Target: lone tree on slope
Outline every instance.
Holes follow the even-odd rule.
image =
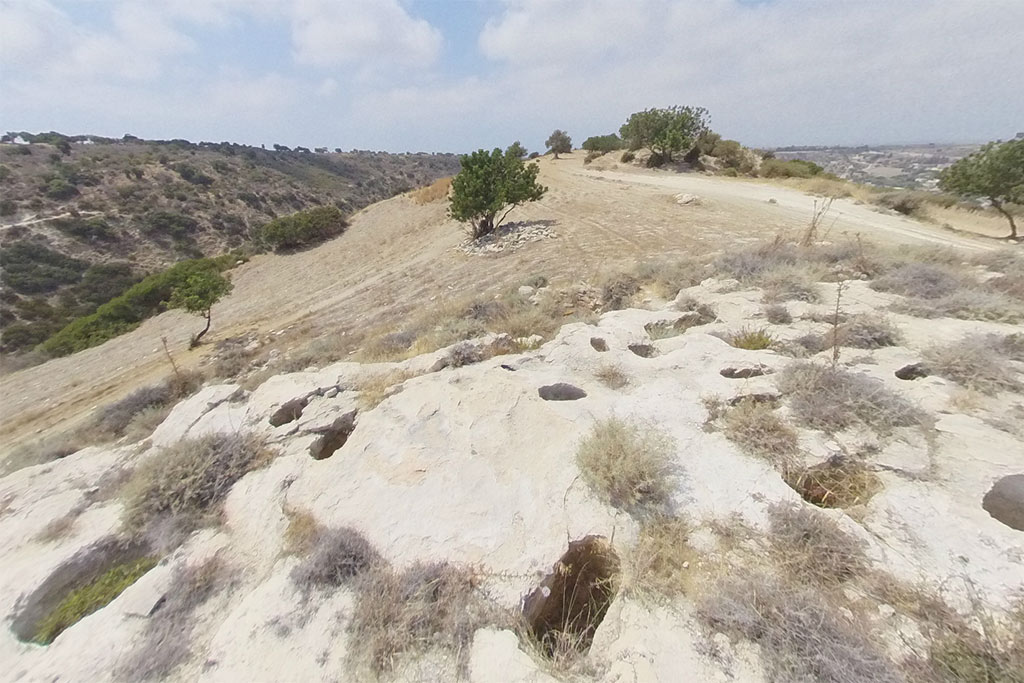
[[[520,204],[541,199],[547,188],[535,182],[540,168],[534,163],[525,164],[519,157],[517,149],[513,146],[504,152],[497,148],[490,152],[482,149],[461,157],[461,171],[453,178],[450,199],[449,215],[456,220],[470,223],[469,234],[474,240],[496,230],[511,210]]]
[[[564,131],[560,129],[556,129],[548,138],[545,144],[554,155],[553,159],[558,159],[558,153],[570,153],[572,149],[571,137]]]
[[[1008,203],[1024,204],[1024,138],[1000,143],[991,142],[975,153],[957,161],[941,173],[939,185],[943,190],[968,197],[982,197],[988,199],[994,208],[1006,217],[1010,225],[1010,239],[1018,239],[1017,227],[1012,213],[1004,205]]]
[[[647,147],[664,161],[671,162],[673,152],[688,151],[702,134],[708,131],[708,111],[701,107],[679,106],[660,109],[656,108],[634,113],[629,118],[620,128],[620,136],[628,143],[631,150]]]
[[[201,339],[210,328],[212,306],[224,296],[230,292],[233,286],[231,282],[217,271],[211,269],[197,272],[188,276],[185,281],[176,287],[172,292],[168,305],[172,308],[182,308],[189,312],[204,316],[206,320],[206,325],[203,330],[191,337],[189,348],[194,348],[199,345]]]

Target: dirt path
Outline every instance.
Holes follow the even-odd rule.
[[[543,158],[541,181],[551,189],[541,201],[513,211],[510,221],[550,221],[557,238],[528,244],[515,253],[469,256],[455,248],[464,237],[459,225],[445,218],[445,202],[421,206],[401,196],[359,211],[346,234],[317,248],[289,256],[262,255],[232,271],[233,293],[215,307],[210,342],[255,330],[262,335],[291,328],[313,336],[387,323],[400,325],[403,317],[450,297],[518,284],[536,274],[564,283],[590,278],[602,270],[644,258],[706,252],[784,232],[802,232],[811,217],[815,198],[794,190],[733,179],[627,170],[595,171],[583,166],[581,154],[555,161]],[[0,452],[51,430],[66,430],[94,409],[170,372],[160,340],[166,336],[179,362],[195,366],[213,346],[185,352],[190,334],[201,326],[199,319],[173,310],[144,322],[137,330],[94,348],[0,378]],[[858,233],[876,241],[945,245],[974,250],[991,248],[999,242],[952,235],[941,229],[838,200],[831,234]],[[700,196],[701,206],[679,205],[673,196],[683,191]]]

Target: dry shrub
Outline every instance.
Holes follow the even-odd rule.
[[[1004,275],[989,280],[986,284],[988,289],[994,293],[1003,295],[1019,302],[1024,301],[1024,265],[1020,271],[1010,272]]]
[[[901,332],[886,318],[878,315],[864,314],[851,316],[844,322],[827,332],[822,341],[822,348],[829,348],[833,346],[842,346],[863,349],[875,349],[899,345],[902,341]]]
[[[410,192],[410,196],[416,204],[422,205],[446,199],[450,190],[452,183],[452,176],[441,178],[429,185]]]
[[[711,323],[717,321],[717,311],[712,305],[700,302],[691,296],[687,295],[682,297],[678,297],[675,302],[675,306],[678,311],[697,313],[699,317],[696,322],[690,325],[691,326]]]
[[[656,295],[664,299],[672,299],[676,297],[680,290],[697,285],[708,275],[708,269],[700,259],[692,258],[676,258],[671,260],[667,259],[658,259],[639,264],[632,273]]]
[[[947,265],[925,262],[909,262],[901,265],[871,282],[870,287],[877,291],[893,293],[912,298],[933,300],[942,298],[974,284],[964,273]]]
[[[929,415],[887,388],[882,381],[842,370],[809,362],[798,362],[787,367],[778,376],[778,387],[790,398],[790,408],[798,421],[808,427],[834,433],[859,424],[885,435],[898,427],[929,427],[933,423]]]
[[[134,415],[124,432],[125,440],[130,443],[134,443],[143,440],[153,433],[156,428],[165,420],[172,410],[172,406],[166,405],[154,405],[146,408]]]
[[[397,392],[396,386],[413,377],[418,375],[410,370],[391,370],[365,379],[358,383],[355,388],[359,393],[358,400],[362,410],[369,410],[374,408],[387,398]]]
[[[580,444],[577,454],[577,462],[583,478],[595,491],[601,500],[617,508],[633,514],[645,515],[666,510],[670,506],[674,485],[673,442],[669,436],[649,426],[628,423],[618,418],[612,418],[597,423],[589,434]]]
[[[116,671],[119,679],[134,681],[159,680],[168,680],[172,672],[195,655],[195,646],[192,635],[195,622],[195,610],[231,583],[230,575],[218,558],[212,558],[199,565],[179,567],[175,572],[170,585],[162,600],[148,618],[140,638],[134,641],[132,650],[123,658]]]
[[[0,466],[0,474],[6,474],[23,468],[55,461],[73,454],[89,445],[89,440],[82,438],[82,433],[71,433],[45,437],[37,441],[19,446],[10,453]]]
[[[284,552],[304,556],[311,552],[325,529],[310,512],[303,510],[286,509],[285,512],[288,522],[284,535]]]
[[[1019,391],[1024,387],[1010,361],[1024,358],[1022,335],[1009,335],[1005,338],[990,334],[986,335],[969,335],[954,343],[936,345],[925,351],[924,356],[929,368],[936,374],[970,389],[987,394],[994,394],[1000,391]]]
[[[177,536],[216,520],[219,506],[236,482],[249,472],[266,465],[276,454],[266,448],[261,437],[245,433],[211,435],[183,440],[150,458],[135,470],[125,489],[125,523],[131,531],[171,534],[168,542],[173,544]]]
[[[791,468],[792,464],[798,453],[798,436],[796,430],[782,420],[768,403],[757,402],[751,399],[745,399],[724,414],[723,432],[727,438],[735,443],[745,452],[765,459],[779,469],[785,471]]]
[[[363,574],[384,565],[384,559],[361,533],[349,527],[318,529],[312,541],[312,548],[308,555],[291,571],[291,580],[306,594],[317,588],[335,588],[345,585],[349,585]]]
[[[629,384],[629,376],[617,365],[606,364],[599,367],[595,372],[595,377],[603,384],[609,388],[617,390],[623,388]]]
[[[802,259],[800,249],[793,244],[777,240],[772,242],[763,243],[732,249],[716,258],[713,265],[716,271],[721,275],[735,279],[746,285],[759,285],[766,274],[779,269],[798,265]]]
[[[632,306],[635,296],[640,292],[641,282],[636,276],[628,273],[613,273],[602,278],[600,285],[600,294],[602,310],[607,311],[621,310]]]
[[[630,574],[630,591],[642,596],[652,595],[674,597],[687,591],[694,573],[690,566],[697,556],[686,543],[691,530],[689,524],[680,518],[659,516],[645,522],[642,527],[637,541],[629,556]]]
[[[123,398],[99,408],[88,429],[97,437],[111,439],[123,436],[135,417],[147,409],[162,408],[168,409],[175,403],[195,392],[202,384],[204,378],[200,373],[189,371],[179,371],[161,383],[137,389]]]
[[[764,289],[764,299],[768,302],[800,301],[811,303],[819,302],[821,298],[817,283],[821,277],[821,273],[811,266],[803,264],[780,267],[765,274],[759,279],[758,285]]]
[[[860,461],[852,458],[837,457],[819,465],[789,473],[787,483],[807,501],[820,507],[829,508],[845,508],[865,503],[883,487],[879,478]]]
[[[883,646],[872,641],[865,624],[845,617],[827,597],[817,590],[764,573],[752,572],[726,578],[709,591],[699,605],[697,616],[708,627],[736,638],[745,638],[760,645],[769,680],[775,683],[807,682],[824,683],[898,683],[904,680],[897,667],[885,656]]]
[[[764,308],[764,314],[769,323],[776,324],[790,324],[793,320],[792,316],[784,304],[772,304]]]
[[[840,528],[838,524],[824,512],[806,505],[779,502],[768,507],[770,530],[769,540],[775,563],[799,583],[832,586],[864,575],[868,568],[863,542]]]
[[[976,288],[964,288],[936,299],[908,298],[893,303],[890,308],[896,312],[927,319],[946,317],[969,320],[978,320],[1013,323],[1024,320],[1024,307],[1005,293]]]
[[[1009,248],[1003,248],[1001,249],[985,252],[973,258],[972,262],[983,266],[989,270],[1007,274],[1024,272],[1024,257],[1019,249]]]
[[[442,648],[454,653],[463,668],[468,662],[469,646],[476,630],[496,621],[495,609],[477,594],[478,578],[472,570],[447,563],[416,563],[400,574],[387,567],[374,569],[359,576],[355,583],[357,594],[355,607],[349,624],[350,666],[355,673],[368,670],[377,675],[394,669],[403,654],[413,654],[436,648]]]

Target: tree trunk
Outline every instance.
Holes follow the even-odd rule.
[[[207,333],[210,328],[211,322],[211,313],[212,309],[208,309],[206,312],[206,325],[202,331],[192,337],[189,347],[191,349],[197,347],[200,343],[201,338]]]
[[[994,208],[1006,217],[1010,224],[1011,232],[1008,239],[1018,240],[1018,236],[1017,229],[1013,215],[1003,207],[1002,202],[994,199],[990,199]]]
[[[558,153],[559,152],[555,151],[553,153],[553,160],[558,160],[559,158]]]
[[[480,219],[474,226],[474,230],[473,239],[477,239],[486,235],[494,231],[495,227],[494,222],[494,215],[492,214]]]

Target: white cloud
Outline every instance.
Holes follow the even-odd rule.
[[[295,58],[299,63],[322,67],[355,64],[370,67],[397,65],[404,66],[428,66],[435,62],[440,52],[443,40],[440,32],[425,20],[412,17],[394,0],[295,0],[290,9]]]

